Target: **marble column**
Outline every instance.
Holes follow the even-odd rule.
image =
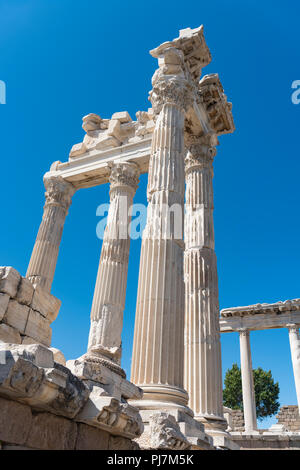
[[[26,276],[33,283],[38,284],[50,293],[52,284],[54,277],[57,261],[62,234],[66,216],[71,203],[71,199],[75,191],[74,186],[59,176],[52,176],[50,177],[44,177],[46,204],[45,202],[43,217],[38,233],[29,264]]]
[[[243,405],[243,409],[245,425],[245,433],[251,433],[257,430],[256,408],[254,384],[253,375],[250,342],[250,334],[249,330],[245,329],[239,331],[240,345],[241,373],[242,379]]]
[[[111,170],[110,179],[110,204],[106,229],[104,235],[99,265],[91,312],[91,322],[88,346],[88,354],[97,356],[118,366],[113,369],[117,372],[122,370],[118,367],[121,359],[121,337],[123,322],[123,313],[125,305],[130,239],[128,231],[131,218],[131,208],[134,195],[138,186],[139,168],[135,163],[115,163]]]
[[[183,386],[184,312],[183,245],[184,173],[184,134],[185,104],[189,96],[188,82],[181,76],[174,75],[175,65],[169,78],[163,74],[168,73],[166,56],[160,58],[160,69],[156,71],[152,81],[153,87],[151,98],[153,109],[157,117],[153,136],[148,178],[148,200],[147,221],[142,240],[132,363],[131,380],[144,390],[143,400],[131,403],[142,409],[187,409],[188,396]],[[180,52],[173,48],[170,52],[170,63],[180,62]]]
[[[293,367],[295,385],[298,405],[299,412],[300,414],[300,342],[299,329],[299,325],[293,324],[289,324],[291,325],[287,325],[289,332],[289,339],[290,343],[291,355]]]
[[[221,351],[219,325],[218,281],[216,256],[214,248],[213,197],[213,160],[216,154],[215,146],[218,140],[212,135],[205,136],[200,139],[186,133],[186,142],[187,152],[185,161],[186,183],[185,243],[184,263],[185,295],[185,387],[189,394],[189,405],[194,412],[196,420],[204,422],[206,429],[226,430],[227,425],[223,415]]]

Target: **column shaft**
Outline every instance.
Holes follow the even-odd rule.
[[[243,401],[243,406],[245,426],[245,432],[250,433],[253,431],[257,430],[256,408],[255,397],[252,363],[250,343],[250,335],[248,330],[239,332],[240,338],[240,346],[241,368],[242,381]]]
[[[289,337],[291,353],[293,368],[295,384],[299,412],[300,414],[300,346],[299,325],[288,325],[289,333]]]
[[[71,198],[75,191],[74,186],[70,183],[64,181],[62,177],[51,177],[49,178],[44,178],[44,182],[46,189],[46,202],[44,208],[43,218],[40,226],[29,264],[26,277],[30,279],[33,283],[41,285],[46,291],[50,292],[55,272],[62,234],[66,216],[71,202]]]
[[[89,353],[99,355],[120,365],[121,353],[121,337],[123,322],[123,313],[125,305],[130,239],[128,232],[129,223],[131,218],[130,211],[138,181],[138,167],[133,163],[119,163],[112,168],[110,178],[110,204],[107,225],[105,230],[99,265],[91,312],[91,325],[88,346]]]
[[[192,136],[186,135],[186,141],[188,149],[186,160],[186,202],[185,225],[185,246],[184,261],[185,285],[185,386],[189,394],[189,405],[195,413],[195,419],[204,422],[207,428],[226,429],[226,423],[223,416],[221,350],[219,328],[218,280],[217,271],[217,263],[214,248],[213,199],[213,169],[212,165],[215,154],[215,148],[210,146],[210,137],[198,141]]]
[[[153,140],[149,168],[147,224],[143,236],[140,265],[133,352],[131,380],[144,389],[144,406],[148,408],[160,408],[166,406],[180,407],[187,405],[187,395],[183,388],[184,295],[183,270],[183,226],[184,182],[183,137],[184,111],[174,104],[166,103],[163,107],[157,119]],[[174,210],[169,211],[172,205]]]

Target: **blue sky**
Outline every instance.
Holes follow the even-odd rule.
[[[236,130],[235,134],[221,137],[215,164],[215,229],[219,276],[220,308],[262,302],[272,302],[300,297],[299,272],[300,261],[299,238],[300,223],[299,212],[299,127],[300,105],[291,104],[292,82],[300,78],[299,20],[300,2],[232,0],[208,2],[171,0],[146,2],[133,0],[108,2],[96,0],[0,0],[0,77],[7,85],[7,104],[0,107],[1,165],[1,206],[0,265],[14,265],[24,276],[41,219],[44,200],[42,177],[54,160],[67,161],[70,147],[83,139],[84,132],[81,128],[81,118],[92,111],[107,119],[116,111],[127,110],[134,119],[135,111],[148,109],[148,93],[157,62],[147,52],[163,42],[177,37],[179,29],[204,25],[206,39],[214,60],[202,73],[219,73],[228,98],[232,101]],[[96,236],[96,206],[109,200],[108,187],[102,186],[76,192],[65,227],[52,293],[64,301],[59,316],[53,326],[53,345],[63,350],[68,359],[85,353],[89,328],[89,316],[101,245]],[[296,404],[287,330],[253,332],[251,339],[254,366],[271,370],[281,389],[280,400],[281,404]],[[123,337],[123,365],[129,374],[134,322],[140,243],[138,239],[132,242],[131,249]],[[223,371],[240,359],[237,334],[227,334],[222,337]],[[143,175],[134,201],[146,204],[147,177]]]

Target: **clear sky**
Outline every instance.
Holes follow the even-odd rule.
[[[299,209],[299,127],[300,105],[291,104],[292,82],[300,78],[299,18],[300,4],[296,1],[217,0],[213,2],[166,0],[134,0],[107,2],[99,0],[0,0],[0,78],[7,86],[6,105],[0,105],[1,166],[1,208],[0,265],[14,265],[24,276],[41,218],[44,201],[42,177],[54,160],[67,161],[71,146],[84,138],[81,122],[83,115],[93,112],[109,119],[114,112],[126,110],[135,118],[135,112],[149,108],[148,92],[151,88],[151,78],[158,63],[147,52],[163,42],[177,37],[179,29],[204,25],[206,40],[213,57],[212,62],[202,73],[219,73],[228,98],[232,101],[236,130],[234,134],[221,137],[215,164],[215,230],[219,277],[220,308],[262,302],[272,302],[300,297],[299,272],[300,260],[299,237],[300,224]],[[63,351],[68,359],[78,357],[86,351],[90,311],[101,245],[96,236],[96,206],[109,200],[108,189],[107,185],[76,192],[66,223],[52,293],[63,301],[59,317],[53,325],[53,345]],[[280,404],[296,404],[296,400],[287,330],[255,332],[251,336],[253,366],[272,370],[273,376],[280,384]],[[131,249],[123,337],[123,364],[129,376],[139,264],[140,240],[132,242]],[[235,333],[222,336],[223,371],[239,360],[238,338]],[[146,204],[147,179],[144,174],[134,201]]]

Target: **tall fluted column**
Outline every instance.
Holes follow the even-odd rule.
[[[138,165],[132,163],[117,163],[112,167],[110,177],[110,204],[107,225],[105,230],[101,254],[95,288],[91,312],[91,323],[88,346],[88,353],[112,362],[119,366],[121,357],[121,337],[123,321],[123,313],[125,305],[130,239],[128,228],[131,217],[130,210],[138,183],[139,173]],[[114,371],[121,371],[120,367],[114,367]]]
[[[29,264],[26,276],[33,283],[38,284],[50,293],[55,272],[62,234],[66,216],[71,203],[71,199],[75,191],[74,186],[59,176],[46,177],[44,179],[46,203],[45,202],[43,217],[38,233]]]
[[[185,160],[186,182],[185,246],[184,261],[185,287],[185,386],[189,394],[189,405],[195,413],[195,419],[204,423],[207,429],[226,429],[226,422],[223,416],[222,383],[221,351],[219,327],[219,310],[217,264],[214,246],[213,200],[213,161],[216,151],[214,146],[217,142],[216,137],[209,135],[200,139],[186,133],[186,145],[188,149]]]
[[[299,325],[294,324],[290,324],[292,325],[287,325],[289,332],[289,339],[290,343],[291,355],[293,367],[295,385],[299,412],[300,414],[300,346]]]
[[[245,432],[250,433],[257,430],[256,408],[254,384],[253,375],[250,342],[250,333],[247,329],[239,331],[240,343],[241,373],[242,379],[243,404],[243,408],[245,425]]]
[[[133,350],[131,380],[142,388],[144,392],[143,400],[134,403],[141,409],[186,408],[188,397],[183,387],[184,304],[183,257],[183,217],[184,195],[184,108],[189,98],[189,89],[187,80],[182,76],[166,75],[169,57],[171,63],[180,63],[180,53],[173,47],[171,51],[165,51],[160,63],[161,69],[157,70],[152,80],[153,88],[151,99],[154,111],[158,115],[153,136],[149,166],[147,223],[143,235],[141,252]],[[182,72],[180,65],[176,68]]]

